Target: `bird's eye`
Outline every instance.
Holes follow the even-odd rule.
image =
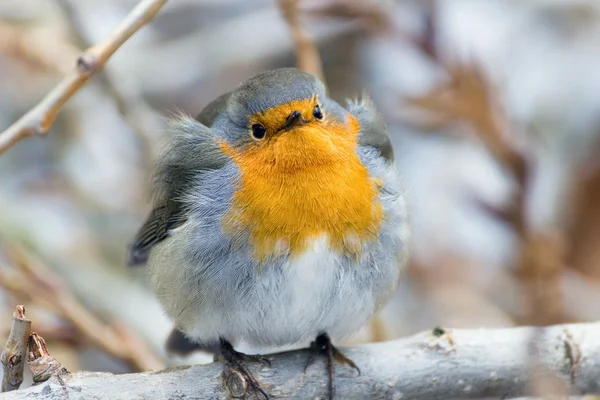
[[[323,116],[322,110],[321,110],[319,105],[316,105],[313,111],[313,113],[314,117],[320,120],[324,117]]]
[[[262,139],[265,137],[266,131],[264,127],[262,125],[258,124],[255,124],[251,126],[252,132],[252,136],[257,139]]]

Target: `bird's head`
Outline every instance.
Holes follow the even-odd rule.
[[[226,110],[214,123],[213,127],[224,139],[222,146],[225,152],[238,160],[263,166],[267,172],[271,167],[279,172],[294,172],[321,166],[336,164],[354,153],[357,141],[358,123],[346,110],[327,97],[323,83],[313,76],[294,68],[283,68],[265,72],[250,79],[235,90],[229,98]]]

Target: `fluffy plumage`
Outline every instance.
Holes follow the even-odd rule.
[[[406,208],[394,166],[392,150],[384,123],[368,98],[350,104],[348,110],[326,97],[322,83],[312,76],[295,69],[279,69],[258,75],[209,105],[196,121],[186,116],[172,122],[172,144],[158,163],[155,208],[131,248],[132,260],[142,263],[147,257],[151,281],[163,306],[178,328],[194,341],[209,344],[222,338],[234,343],[243,340],[250,344],[262,346],[277,346],[309,340],[326,331],[334,338],[347,336],[361,327],[387,300],[395,288],[407,255],[409,235]],[[302,124],[283,130],[286,117],[295,109],[302,113]],[[263,140],[255,140],[250,136],[251,126],[257,123],[264,124],[267,134]],[[317,121],[311,113],[318,101],[326,118]]]

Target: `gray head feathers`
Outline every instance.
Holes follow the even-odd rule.
[[[252,78],[245,82],[232,92],[227,105],[227,112],[229,119],[237,125],[246,126],[248,116],[264,111],[275,106],[295,100],[306,99],[316,95],[322,98],[325,97],[325,87],[323,83],[312,75],[295,68],[282,68],[264,72]]]

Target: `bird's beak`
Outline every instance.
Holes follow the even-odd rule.
[[[291,113],[287,118],[284,127],[287,130],[294,126],[298,125],[302,125],[306,122],[302,115],[299,111],[296,110]]]

